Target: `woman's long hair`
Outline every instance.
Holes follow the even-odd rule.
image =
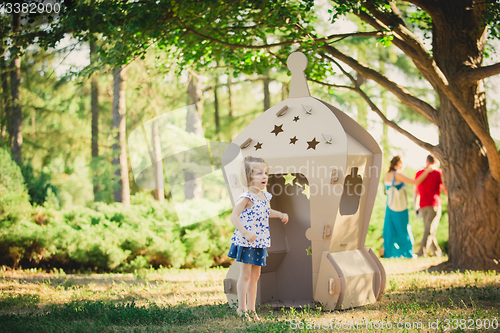
[[[395,166],[401,161],[401,157],[399,155],[395,155],[397,156],[394,156],[390,162],[390,163],[389,171],[387,172],[396,171]]]

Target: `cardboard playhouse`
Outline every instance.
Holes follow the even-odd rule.
[[[270,207],[289,214],[289,222],[284,226],[279,219],[270,219],[271,246],[268,250],[267,265],[262,268],[262,273],[258,284],[257,304],[281,307],[311,306],[315,303],[321,304],[325,310],[343,309],[360,306],[376,302],[382,295],[386,280],[385,270],[372,250],[364,246],[381,171],[382,153],[377,143],[368,132],[343,112],[329,104],[310,96],[304,71],[307,66],[307,58],[303,53],[295,52],[289,56],[287,64],[292,73],[289,97],[266,111],[245,128],[232,142],[225,154],[223,171],[232,204],[244,190],[239,177],[242,160],[246,156],[262,157],[269,165],[269,179],[267,190],[273,194]],[[240,264],[234,260],[224,281],[224,289],[230,305],[237,305],[237,282],[240,271]]]

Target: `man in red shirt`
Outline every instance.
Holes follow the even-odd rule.
[[[442,169],[436,169],[428,174],[428,175],[419,185],[415,186],[415,201],[416,205],[415,210],[419,211],[424,221],[424,234],[422,239],[418,256],[424,256],[431,255],[441,256],[442,252],[438,244],[436,236],[437,230],[441,216],[441,201],[440,194],[441,190],[445,191],[442,180]],[[428,155],[426,161],[426,168],[431,166],[436,163],[435,159],[432,155]],[[416,173],[415,178],[417,178],[426,169],[424,168]]]

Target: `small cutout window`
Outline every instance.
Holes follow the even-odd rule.
[[[340,215],[353,215],[358,211],[360,198],[364,191],[363,181],[361,176],[358,173],[358,167],[352,167],[351,172],[345,179],[343,192],[340,203]]]

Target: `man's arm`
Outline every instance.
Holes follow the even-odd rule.
[[[442,180],[442,171],[440,168],[439,172],[440,170],[440,191],[443,191],[447,196],[448,194],[448,193],[446,189]]]
[[[416,213],[420,208],[420,195],[418,191],[418,186],[414,186],[414,209]]]

